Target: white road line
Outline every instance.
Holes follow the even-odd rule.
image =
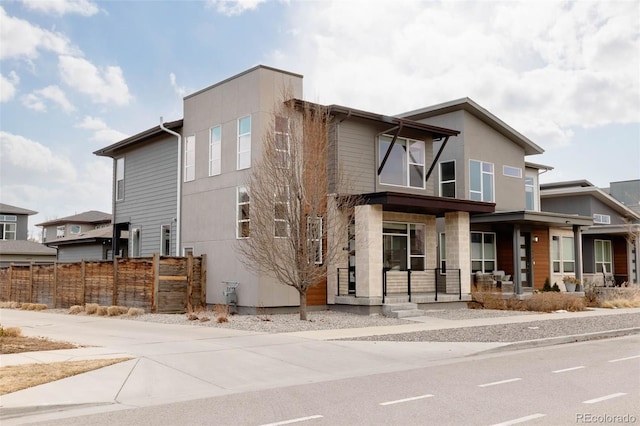
[[[552,371],[552,373],[561,373],[565,372],[572,371],[585,368],[585,366],[576,366],[578,367],[574,367],[558,370]]]
[[[272,423],[265,424],[260,426],[276,426],[289,424],[306,421],[309,420],[321,418],[324,416],[320,415],[314,415],[312,416],[304,417],[288,420]]]
[[[424,395],[408,398],[398,400],[383,402],[378,405],[384,406],[401,403],[413,401],[431,397],[435,396],[430,394],[426,394]]]
[[[640,355],[635,355],[637,356],[632,356],[624,358],[616,359],[607,361],[610,363],[614,363],[617,362],[624,361],[632,359],[640,358]]]
[[[521,378],[512,378],[514,379],[509,379],[501,381],[489,383],[478,385],[478,387],[486,387],[503,384],[509,383],[522,380]]]
[[[616,393],[593,399],[585,401],[582,402],[585,404],[591,404],[607,400],[626,395],[626,393]]]
[[[494,426],[506,426],[513,425],[529,421],[535,419],[540,418],[545,416],[545,414],[537,413],[535,414],[534,414],[516,419],[511,420],[493,425]]]

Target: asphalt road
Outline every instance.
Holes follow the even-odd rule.
[[[330,425],[454,425],[538,424],[561,425],[592,424],[640,424],[640,336],[631,336],[517,351],[483,354],[436,362],[424,368],[331,381],[234,394],[211,398],[69,418],[37,424],[63,425],[265,425],[269,424]]]

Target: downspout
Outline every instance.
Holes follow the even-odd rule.
[[[161,115],[160,120],[160,129],[168,133],[177,137],[178,145],[177,174],[177,186],[176,209],[176,256],[180,256],[181,240],[181,175],[182,153],[182,140],[180,134],[165,127],[163,123],[163,118]]]

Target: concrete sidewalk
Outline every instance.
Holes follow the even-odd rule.
[[[54,382],[27,389],[0,397],[0,416],[3,426],[93,413],[98,412],[210,397],[228,394],[419,368],[435,362],[448,362],[460,357],[507,347],[508,343],[397,342],[327,341],[333,339],[438,329],[533,321],[530,315],[464,320],[446,320],[429,317],[416,318],[414,323],[395,326],[269,334],[205,327],[175,325],[97,317],[63,315],[53,313],[2,309],[0,313],[3,327],[21,327],[23,334],[73,342],[87,347],[76,349],[27,353],[1,356],[1,366],[38,362],[43,363],[82,359],[132,357],[132,360]],[[635,308],[574,313],[536,315],[535,320],[623,314],[639,311]]]

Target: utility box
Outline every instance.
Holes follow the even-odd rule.
[[[230,281],[222,281],[226,288],[222,291],[225,296],[225,300],[227,305],[234,307],[234,311],[237,311],[237,296],[236,289],[240,282]]]

